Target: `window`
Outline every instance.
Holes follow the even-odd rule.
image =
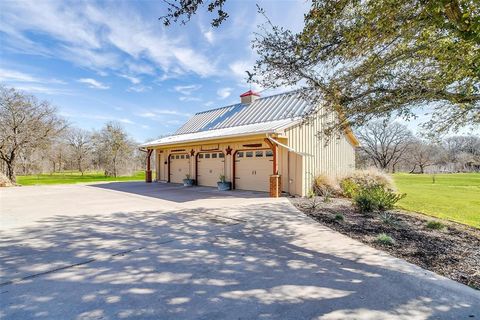
[[[217,153],[213,153],[211,156],[213,157],[211,158],[217,158]]]
[[[181,155],[180,157],[181,159],[185,159],[185,155]]]
[[[253,157],[253,152],[249,151],[251,152],[246,152],[246,157],[251,157],[249,158]]]
[[[268,157],[273,157],[273,151],[272,150],[268,150],[265,152],[265,156]]]
[[[220,158],[224,158],[224,154],[223,153],[219,153],[218,156]]]
[[[256,151],[255,153],[255,157],[263,157],[263,151]]]
[[[179,159],[180,158],[178,154],[177,156],[176,154],[175,159]]]
[[[204,156],[201,152],[198,156],[199,159],[203,159]]]
[[[188,155],[186,155],[185,158],[188,159],[191,157]]]
[[[210,154],[208,152],[206,155],[205,153],[205,158],[208,159],[210,158]]]
[[[238,158],[243,158],[244,154],[243,152],[238,152],[237,155]]]

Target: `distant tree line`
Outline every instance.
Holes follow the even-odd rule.
[[[54,173],[68,170],[77,171],[83,175],[85,171],[103,171],[106,176],[114,176],[129,175],[144,166],[145,154],[137,149],[137,144],[120,125],[114,122],[109,122],[100,130],[89,131],[71,126],[58,115],[56,108],[46,101],[40,101],[33,96],[25,94],[12,88],[0,87],[0,171],[11,181],[15,183],[17,175],[28,175],[42,173]]]
[[[361,145],[357,153],[357,166],[363,168],[373,166],[388,172],[400,172],[420,173],[433,172],[480,172],[480,137],[473,135],[463,135],[451,136],[435,140],[428,140],[417,137],[404,125],[399,123],[385,120],[372,122],[359,129],[357,133]]]

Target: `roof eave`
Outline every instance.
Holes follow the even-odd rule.
[[[194,142],[208,141],[212,140],[227,139],[238,137],[260,135],[277,133],[279,131],[276,129],[272,129],[270,130],[266,130],[248,133],[241,133],[235,134],[225,135],[218,137],[199,138],[195,139],[190,139],[179,141],[168,142],[162,143],[158,143],[144,144],[140,145],[140,147],[145,148],[152,147],[167,146],[171,145],[188,144]]]

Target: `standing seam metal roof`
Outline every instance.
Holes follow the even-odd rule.
[[[259,98],[248,104],[237,104],[220,108],[197,113],[176,131],[174,135],[184,134],[216,129],[226,128],[253,124],[280,120],[297,118],[309,110],[311,107],[308,102],[301,98],[299,92],[288,92],[263,98]]]

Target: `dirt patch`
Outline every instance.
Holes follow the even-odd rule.
[[[333,199],[329,202],[323,202],[321,198],[316,198],[317,207],[313,208],[312,200],[303,198],[291,198],[292,203],[303,212],[317,221],[341,233],[384,251],[439,274],[472,287],[480,291],[480,230],[470,227],[455,223],[428,217],[420,214],[397,210],[390,212],[387,216],[378,214],[364,215],[357,212],[348,199]],[[395,240],[395,245],[382,244],[376,241],[376,236],[384,232]],[[441,221],[445,228],[438,230],[428,228],[427,223],[432,220]]]

